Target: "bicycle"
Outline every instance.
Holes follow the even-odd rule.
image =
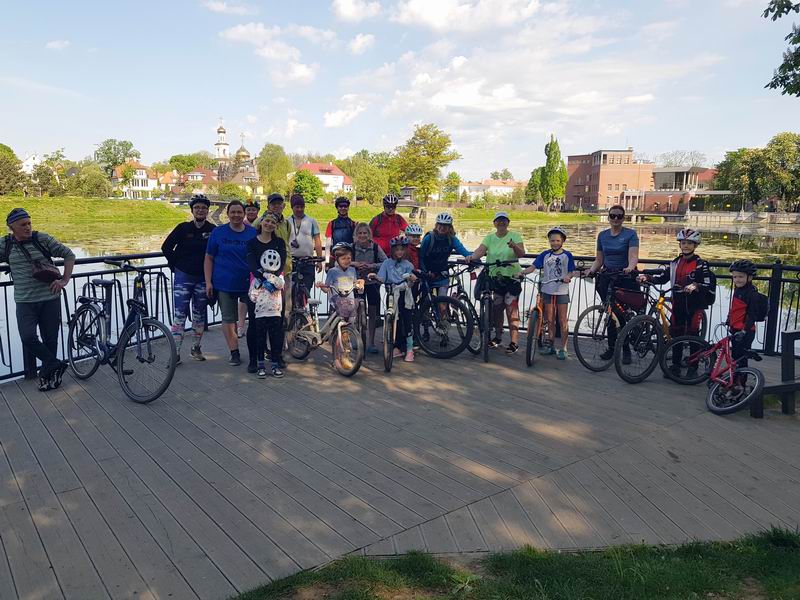
[[[619,330],[632,318],[643,311],[647,303],[645,295],[639,291],[613,287],[616,280],[633,277],[621,271],[613,272],[606,271],[605,274],[611,279],[605,296],[600,303],[587,307],[578,317],[573,332],[573,347],[576,355],[583,366],[592,371],[598,372],[608,369],[614,361],[613,353],[606,359],[601,356],[608,350],[607,332],[612,319]]]
[[[383,348],[384,368],[386,372],[390,372],[393,364],[395,339],[397,324],[397,296],[405,291],[409,287],[406,280],[402,283],[398,284],[385,283],[386,294],[385,299],[384,318],[383,333],[382,337],[383,341]]]
[[[541,291],[543,285],[550,283],[559,283],[563,282],[563,278],[558,278],[546,281],[542,281],[539,277],[536,281],[537,289],[537,298],[529,312],[528,329],[526,338],[526,363],[528,367],[533,366],[537,347],[542,348],[546,340],[550,339],[550,331],[551,323],[545,319],[544,302]],[[555,296],[551,301],[555,309]],[[554,325],[558,327],[557,321]]]
[[[455,290],[450,293],[450,297],[460,301],[465,305],[472,317],[473,323],[472,332],[469,343],[467,344],[466,349],[475,356],[481,354],[483,344],[482,325],[478,313],[470,296],[463,284],[462,277],[464,273],[469,272],[471,281],[477,280],[477,275],[474,270],[478,267],[478,263],[466,264],[461,270],[454,266],[450,275],[450,282],[449,289]]]
[[[474,320],[469,308],[461,300],[448,295],[434,295],[430,283],[430,273],[414,272],[420,282],[420,292],[416,309],[413,315],[413,331],[421,349],[433,358],[448,359],[456,356],[469,346],[474,326]]]
[[[69,319],[67,353],[71,372],[76,378],[84,380],[92,376],[102,364],[109,364],[117,374],[119,383],[124,393],[135,402],[144,404],[151,402],[161,396],[171,383],[177,363],[177,352],[171,330],[164,324],[148,315],[144,281],[151,273],[128,262],[105,261],[123,271],[135,271],[133,298],[127,300],[128,313],[116,344],[109,341],[112,322],[112,287],[121,284],[115,279],[91,279],[91,285],[103,288],[103,298],[85,295],[88,284],[84,288],[84,293],[76,299],[81,305]]]
[[[330,289],[342,300],[355,300],[350,310],[343,308],[345,302],[340,302],[338,308],[332,311],[321,329],[317,310],[322,301],[315,299],[309,299],[305,307],[293,309],[291,322],[294,328],[287,332],[289,353],[297,360],[303,360],[314,350],[330,340],[333,357],[333,367],[343,376],[350,377],[357,373],[363,363],[364,349],[360,333],[354,323],[357,311],[357,300],[350,298],[354,288],[344,289],[330,284]]]
[[[679,383],[689,385],[709,381],[709,390],[706,401],[709,411],[718,415],[730,414],[737,411],[762,394],[765,382],[763,374],[757,369],[750,367],[737,367],[738,363],[747,358],[751,358],[756,361],[761,361],[762,357],[750,349],[738,360],[733,360],[731,352],[731,341],[735,334],[728,334],[713,345],[705,340],[696,336],[680,336],[673,339],[667,346],[660,359],[661,367],[670,379]],[[675,362],[672,352],[680,352],[679,359]],[[673,360],[672,364],[667,364],[667,360]]]
[[[482,349],[484,362],[489,362],[489,354],[491,337],[493,310],[497,294],[496,290],[502,280],[514,281],[518,281],[509,277],[501,276],[488,276],[488,269],[490,266],[497,267],[503,267],[518,264],[518,260],[512,260],[508,261],[496,261],[489,263],[481,263],[487,271],[485,271],[485,283],[482,288],[479,300],[480,314],[480,326],[482,338]]]

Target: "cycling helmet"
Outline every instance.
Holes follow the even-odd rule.
[[[285,200],[283,196],[279,193],[272,193],[267,197],[268,204],[271,204],[279,202],[285,202]]]
[[[352,256],[353,248],[352,244],[345,242],[338,242],[332,247],[331,252],[333,255],[338,256],[341,251],[348,251]]]
[[[419,236],[423,235],[423,231],[420,225],[416,224],[410,224],[405,231],[406,236]]]
[[[559,226],[555,226],[550,229],[547,233],[547,237],[549,238],[549,236],[553,233],[558,233],[562,236],[563,240],[566,240],[567,236],[566,232],[563,228]]]
[[[679,231],[676,236],[676,240],[679,242],[684,240],[693,242],[699,245],[701,242],[701,235],[699,231],[688,228],[684,228]]]
[[[194,207],[197,204],[204,204],[208,207],[210,207],[210,202],[207,196],[203,194],[196,194],[191,197],[189,204],[190,209]]]
[[[757,269],[755,264],[751,261],[747,259],[741,259],[735,261],[730,265],[729,270],[731,272],[737,271],[738,272],[742,272],[752,276],[756,275]]]
[[[390,193],[383,197],[383,205],[396,206],[399,202],[399,197],[394,194]]]
[[[408,246],[409,244],[408,238],[402,234],[395,237],[390,240],[390,247],[393,248],[397,246]]]
[[[343,196],[341,196],[336,198],[334,204],[337,209],[340,206],[349,206],[350,204],[350,200]]]
[[[254,207],[259,210],[260,210],[260,205],[259,203],[256,199],[253,198],[249,199],[245,202],[245,208],[249,208]]]
[[[274,273],[281,267],[281,260],[279,252],[270,248],[263,252],[260,258],[260,264],[264,272]]]
[[[453,216],[446,212],[441,212],[436,217],[436,224],[453,225]]]

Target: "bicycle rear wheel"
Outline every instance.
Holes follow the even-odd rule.
[[[620,332],[615,346],[614,357],[615,368],[619,376],[625,381],[633,384],[642,382],[650,375],[659,363],[659,359],[663,348],[663,341],[659,323],[655,318],[647,315],[639,315],[630,320]],[[626,354],[629,354],[630,362],[626,364]],[[624,352],[627,347],[629,353]]]
[[[177,353],[175,343],[170,329],[159,321],[145,317],[138,325],[134,324],[124,331],[119,341],[117,354],[116,369],[120,385],[127,396],[136,403],[148,403],[156,399],[165,392],[172,380],[176,366]]]
[[[67,347],[67,356],[72,373],[77,379],[87,379],[93,375],[99,367],[102,359],[99,347],[99,342],[105,339],[105,323],[96,307],[89,305],[83,305],[78,309],[70,320],[69,325]]]
[[[362,343],[361,335],[357,328],[351,325],[348,325],[341,328],[341,336],[337,335],[332,344],[333,348],[334,367],[342,375],[348,377],[353,376],[360,368],[362,364],[364,355],[364,347]]]
[[[367,343],[367,338],[368,324],[366,304],[366,298],[358,300],[358,306],[356,324],[358,331],[359,329],[362,345],[365,350]]]
[[[291,315],[288,328],[286,333],[287,337],[287,346],[292,357],[298,360],[302,360],[306,358],[311,351],[311,346],[309,342],[298,334],[300,331],[309,330],[313,327],[313,321],[308,313],[298,312]]]
[[[528,367],[533,366],[538,345],[538,330],[540,326],[541,319],[539,310],[535,308],[530,312],[528,327],[526,345],[526,363]]]
[[[482,300],[481,309],[483,358],[484,362],[489,362],[489,356],[491,337],[492,304],[489,298]]]
[[[606,359],[600,356],[608,350],[607,328],[610,317],[603,305],[598,304],[589,307],[580,314],[573,330],[573,347],[576,355],[583,366],[592,371],[599,372],[607,369],[613,364],[613,355]]]
[[[724,374],[721,381],[715,382],[709,390],[707,397],[706,404],[709,411],[718,415],[724,415],[734,413],[747,405],[762,394],[765,380],[763,375],[759,370],[748,367],[744,367],[735,370],[733,374],[734,380],[733,384],[729,385],[729,373]]]
[[[466,349],[474,355],[478,355],[481,353],[483,345],[483,340],[480,319],[471,301],[467,295],[465,294],[458,296],[453,296],[467,307],[472,318],[473,324],[472,331]]]
[[[384,367],[386,372],[390,372],[392,368],[395,337],[395,323],[396,315],[392,312],[387,311],[384,317],[383,344],[384,360]]]
[[[716,353],[705,354],[712,347],[708,342],[698,336],[679,336],[672,339],[663,350],[660,360],[660,366],[666,377],[679,384],[692,385],[700,383],[708,379],[710,373],[716,361]]]
[[[472,316],[467,308],[462,302],[451,297],[437,297],[423,304],[418,311],[414,323],[415,332],[421,349],[434,358],[446,359],[454,357],[463,351],[469,343],[469,338],[472,334],[473,322]]]

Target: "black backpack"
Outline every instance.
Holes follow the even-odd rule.
[[[32,234],[31,240],[34,245],[45,258],[52,264],[52,256],[48,249],[39,241],[38,235],[39,231],[33,231]],[[16,242],[12,234],[7,234],[5,237],[5,246],[3,255],[0,258],[0,263],[4,263],[9,264],[9,271],[10,267],[9,261],[12,245]]]
[[[769,312],[769,300],[767,296],[755,290],[751,295],[749,308],[748,312],[752,312],[753,317],[756,322],[762,322],[766,320]]]

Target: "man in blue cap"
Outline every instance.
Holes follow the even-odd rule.
[[[75,262],[75,255],[70,249],[46,233],[33,231],[30,215],[24,208],[15,208],[7,215],[6,223],[11,233],[0,239],[0,263],[8,263],[14,283],[14,296],[18,328],[23,346],[43,363],[39,373],[39,388],[42,392],[59,386],[68,363],[57,358],[58,337],[61,323],[60,294],[69,282]],[[52,265],[52,257],[64,258],[64,270],[63,275],[54,271],[48,276],[33,273],[35,263]],[[41,337],[41,341],[37,334],[37,326]]]

